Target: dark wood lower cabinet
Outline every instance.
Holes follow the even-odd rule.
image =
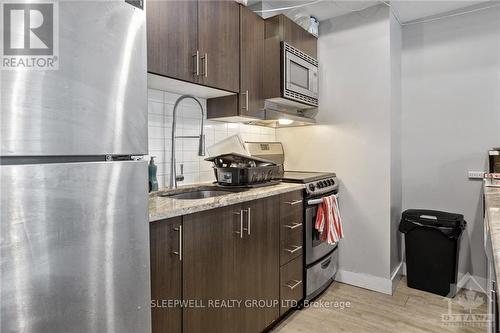
[[[280,268],[280,292],[281,302],[280,315],[285,314],[291,307],[296,306],[298,301],[302,300],[304,295],[303,272],[303,259],[301,255]]]
[[[235,241],[240,237],[235,232],[239,230],[240,217],[234,213],[240,213],[240,206],[230,206],[188,215],[183,217],[184,229],[183,294],[184,301],[192,302],[188,307],[184,308],[183,323],[183,332],[187,333],[206,332],[225,332],[232,333],[237,331],[238,308],[221,308],[217,302],[238,299],[238,289],[239,285],[238,276],[234,266],[235,260]]]
[[[238,332],[261,332],[275,320],[279,317],[279,208],[279,200],[277,196],[253,201],[242,204],[244,215],[244,231],[243,238],[236,242],[236,268],[239,273],[239,283],[240,297],[243,301],[238,324]]]
[[[219,208],[157,222],[150,223],[151,245],[152,310],[153,332],[183,333],[210,332],[243,332],[254,333],[261,332],[276,321],[286,308],[281,306],[280,299],[297,299],[303,295],[293,286],[302,276],[302,259],[301,255],[280,268],[280,230],[283,222],[280,218],[280,207],[283,201],[300,200],[299,193],[293,195],[273,196],[227,207]],[[184,307],[172,307],[172,300],[182,300]]]
[[[173,307],[170,302],[182,300],[182,264],[179,255],[181,241],[180,237],[182,221],[181,217],[161,221],[150,223],[150,262],[151,266],[152,333],[171,332],[181,332],[182,314],[182,308],[179,306]]]

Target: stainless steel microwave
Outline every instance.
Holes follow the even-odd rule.
[[[319,80],[318,73],[318,60],[308,55],[283,41],[281,47],[282,57],[282,93],[283,97],[314,107],[318,106],[318,85]]]

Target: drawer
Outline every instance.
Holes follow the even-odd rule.
[[[337,272],[338,268],[338,246],[334,250],[334,251],[315,264],[307,268],[306,273],[306,282],[307,289],[306,291],[307,299],[311,299],[315,297],[318,293],[318,291],[322,291],[334,278]]]
[[[302,255],[303,251],[303,226],[302,219],[298,220],[292,220],[295,222],[285,222],[280,224],[280,265],[283,265],[289,262],[289,261]]]
[[[284,223],[294,223],[298,220],[303,220],[304,203],[302,191],[295,191],[280,195],[280,220]]]
[[[296,305],[298,301],[302,300],[304,295],[303,272],[303,257],[299,256],[280,268],[280,315],[283,315],[287,310]]]

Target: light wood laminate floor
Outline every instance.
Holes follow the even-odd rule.
[[[342,309],[333,307],[309,307],[295,312],[276,328],[273,332],[285,333],[302,332],[378,332],[383,333],[395,332],[399,333],[428,332],[444,333],[451,332],[486,332],[486,323],[469,323],[459,322],[451,325],[444,322],[441,316],[448,314],[449,306],[447,299],[437,295],[413,289],[407,287],[406,280],[402,278],[393,296],[383,294],[336,282],[317,300],[332,306],[336,304],[327,302],[350,302],[350,307]],[[464,317],[478,319],[481,314],[486,314],[488,298],[482,293],[467,292],[463,290],[454,297],[451,306],[452,314],[472,314],[477,316],[470,316]]]

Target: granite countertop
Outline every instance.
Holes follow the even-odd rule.
[[[491,241],[493,252],[494,263],[496,274],[497,281],[500,281],[500,188],[496,187],[484,187],[485,199],[485,207],[487,216],[488,224],[488,229],[490,233]]]
[[[267,197],[279,194],[304,189],[304,184],[284,183],[279,183],[274,185],[257,188],[253,188],[245,191],[232,193],[215,197],[199,199],[192,199],[184,200],[158,196],[158,194],[167,193],[180,193],[193,191],[201,187],[213,187],[213,183],[202,183],[184,186],[179,186],[178,190],[161,189],[157,192],[151,193],[149,199],[149,222],[185,215],[215,208],[222,207]]]

